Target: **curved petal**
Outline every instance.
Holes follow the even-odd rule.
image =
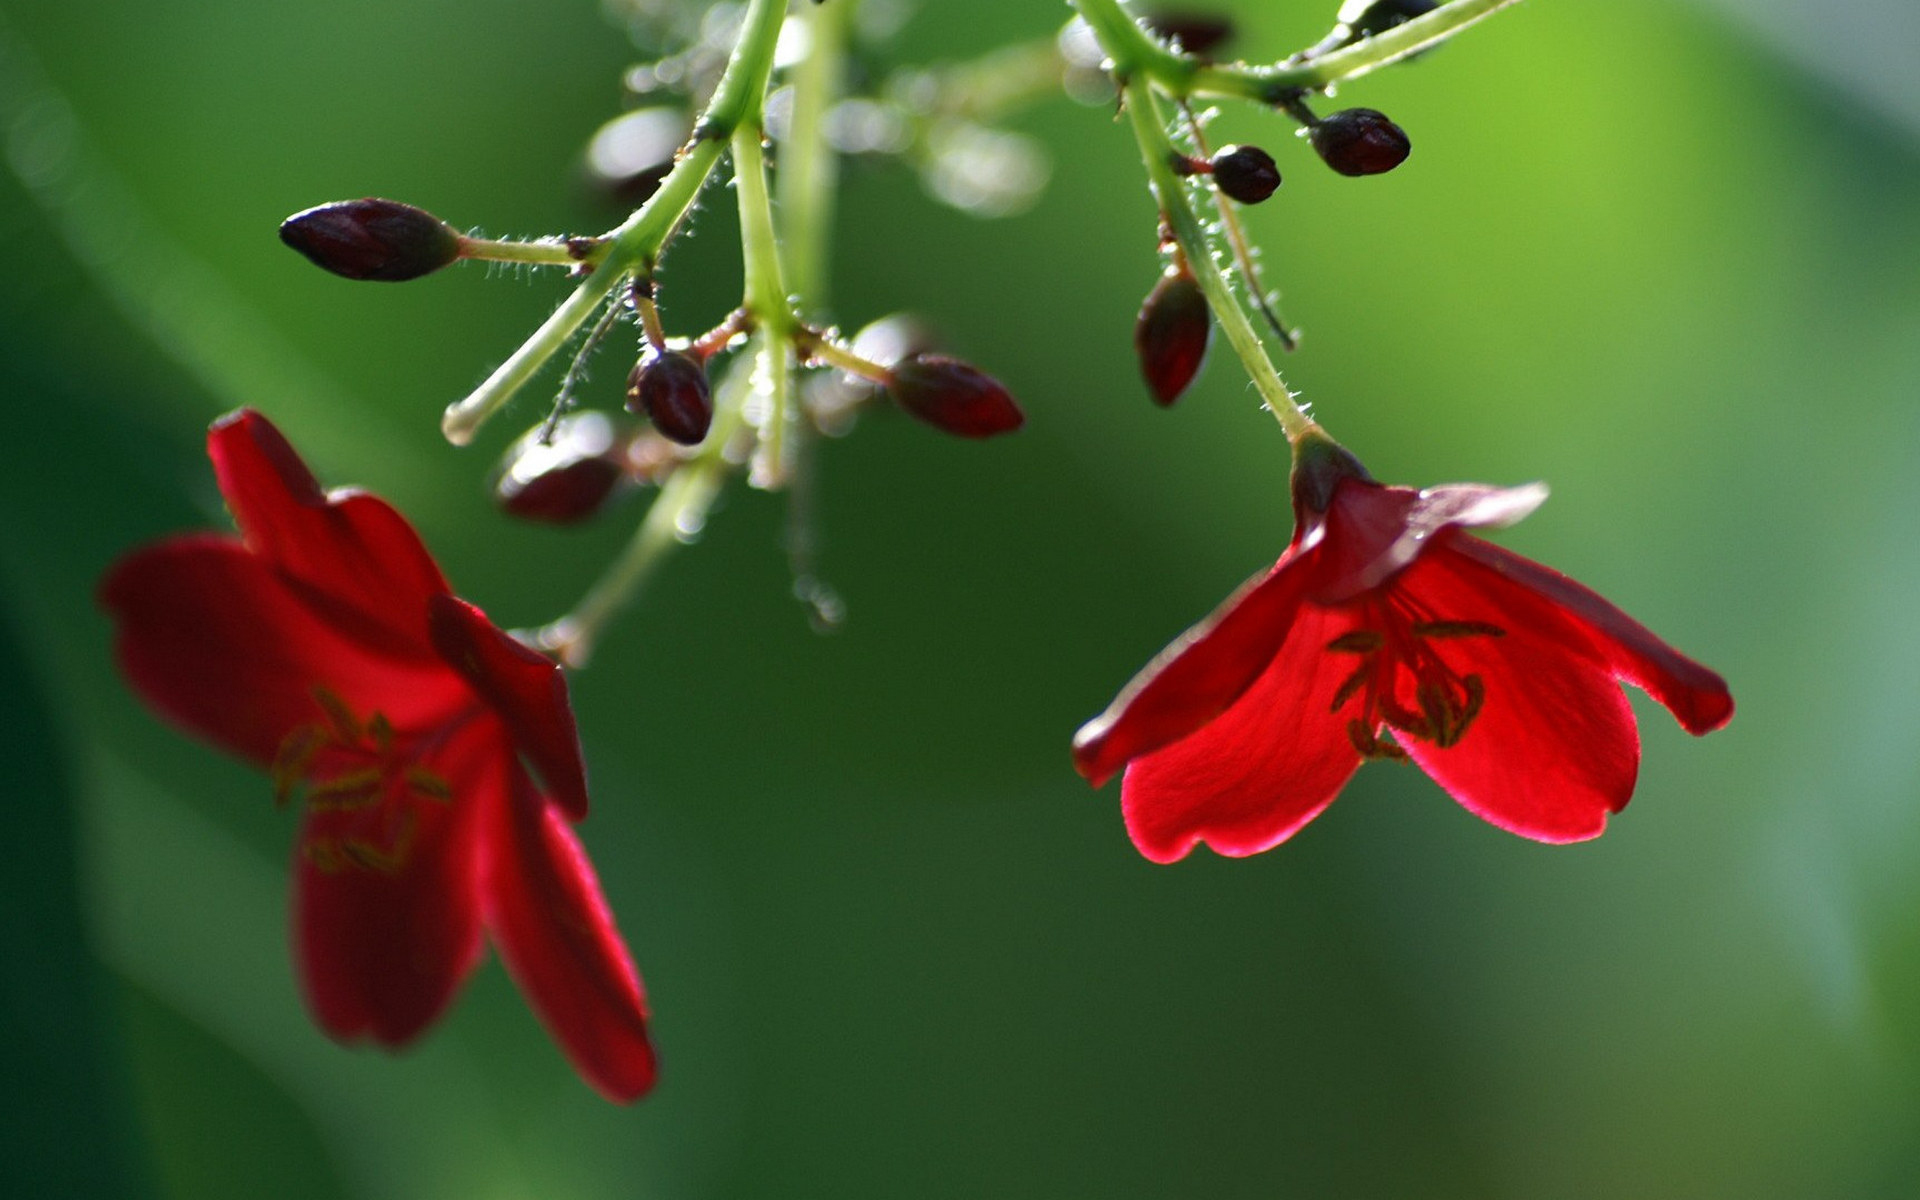
[[[491,815],[486,900],[486,923],[512,976],[575,1068],[602,1094],[620,1103],[635,1100],[653,1086],[658,1065],[646,1029],[647,1009],[640,981],[600,890],[593,868],[558,809],[538,794],[523,773],[515,769],[510,793]]]
[[[241,410],[218,420],[209,431],[208,446],[220,488],[249,547],[287,575],[348,611],[336,619],[343,624],[362,624],[356,635],[392,654],[428,655],[426,598],[448,590],[444,578],[409,523],[382,499],[352,490],[325,494],[298,455],[273,424],[253,410]]]
[[[1361,761],[1331,703],[1355,663],[1350,657],[1328,653],[1325,646],[1350,622],[1334,611],[1301,605],[1283,644],[1259,679],[1226,711],[1189,736],[1135,760],[1126,768],[1121,801],[1130,836],[1143,855],[1157,862],[1177,861],[1202,840],[1226,856],[1245,856],[1265,850],[1288,838],[1330,804]]]
[[[577,821],[585,817],[588,805],[585,770],[564,674],[556,662],[523,645],[491,623],[479,608],[450,595],[439,595],[430,604],[430,630],[435,648],[444,661],[461,675],[507,725],[519,750],[532,762],[569,817]]]
[[[442,1013],[481,955],[482,844],[487,812],[503,806],[508,763],[504,731],[495,721],[475,720],[464,725],[424,763],[450,783],[450,798],[408,804],[408,825],[392,827],[394,843],[405,842],[398,867],[388,870],[340,863],[337,855],[306,853],[295,863],[293,916],[294,942],[303,991],[315,1019],[329,1035],[344,1041],[366,1037],[391,1048],[406,1044]],[[304,849],[323,819],[310,813],[301,834]]]
[[[1154,752],[1192,734],[1227,711],[1260,678],[1288,636],[1303,601],[1318,551],[1297,552],[1290,547],[1271,571],[1246,582],[1208,616],[1165,648],[1125,686],[1106,711],[1081,727],[1072,742],[1076,769],[1097,787],[1133,758]]]
[[[1481,484],[1447,484],[1421,490],[1384,486],[1356,478],[1339,481],[1324,521],[1325,559],[1312,599],[1319,604],[1340,604],[1385,584],[1437,542],[1446,529],[1512,525],[1542,505],[1549,494],[1544,484],[1534,483],[1510,489]]]
[[[1581,626],[1605,657],[1614,674],[1640,687],[1669,710],[1684,729],[1696,737],[1724,726],[1733,716],[1734,704],[1725,681],[1718,674],[1683,655],[1598,594],[1557,571],[1477,538],[1463,537],[1453,544],[1460,557],[1476,568],[1535,593]]]
[[[265,766],[273,761],[283,739],[297,726],[324,716],[313,696],[316,685],[329,688],[362,715],[382,710],[396,726],[420,724],[460,703],[466,694],[458,679],[436,662],[429,667],[382,658],[339,629],[233,537],[206,535],[172,539],[135,552],[120,560],[102,581],[98,598],[116,620],[116,656],[124,676],[157,711],[234,754]]]
[[[1603,831],[1609,814],[1625,808],[1636,781],[1640,750],[1632,709],[1611,671],[1583,631],[1546,598],[1488,573],[1450,548],[1472,540],[1460,534],[1458,540],[1423,557],[1396,580],[1393,587],[1428,610],[1449,618],[1487,622],[1504,629],[1504,636],[1435,641],[1428,644],[1456,674],[1480,676],[1484,697],[1482,709],[1455,745],[1445,748],[1409,736],[1400,742],[1412,759],[1467,809],[1500,828],[1541,842],[1562,843],[1592,839]]]

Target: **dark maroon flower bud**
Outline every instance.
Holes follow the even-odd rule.
[[[494,498],[502,510],[517,518],[554,524],[574,524],[598,513],[626,474],[610,423],[602,413],[586,412],[566,416],[556,425],[551,442],[542,442],[539,427],[519,439],[504,456],[494,483]]]
[[[1216,152],[1210,161],[1211,171],[1220,190],[1231,199],[1244,204],[1258,203],[1268,198],[1282,183],[1281,175],[1272,157],[1259,147],[1248,145],[1229,145]]]
[[[648,349],[629,375],[626,406],[630,412],[648,417],[658,431],[673,441],[686,445],[695,445],[703,441],[712,423],[713,411],[710,386],[704,367],[692,357],[676,351]]]
[[[1149,15],[1143,19],[1148,28],[1164,39],[1177,42],[1185,53],[1203,57],[1230,39],[1235,31],[1233,23],[1225,15],[1194,12],[1169,12]]]
[[[1327,164],[1341,174],[1356,177],[1387,172],[1401,164],[1410,154],[1410,141],[1405,133],[1382,113],[1372,109],[1354,108],[1335,113],[1310,128],[1309,137],[1316,151]]]
[[[278,229],[282,241],[324,269],[350,279],[392,282],[412,280],[451,264],[461,256],[462,240],[458,232],[435,216],[413,206],[386,199],[366,198],[321,205],[290,216]]]
[[[1433,10],[1438,6],[1435,0],[1373,0],[1360,6],[1350,2],[1342,8],[1339,20],[1357,35],[1371,36],[1388,30]],[[1351,11],[1358,6],[1359,12]]]
[[[887,388],[897,403],[918,418],[942,430],[962,437],[983,438],[1019,429],[1025,417],[1004,387],[996,380],[967,363],[943,355],[912,354],[893,366]]]
[[[1210,309],[1198,283],[1190,271],[1180,267],[1164,273],[1142,304],[1135,326],[1134,341],[1143,375],[1154,399],[1163,406],[1170,405],[1185,391],[1200,369],[1210,341],[1211,327]]]

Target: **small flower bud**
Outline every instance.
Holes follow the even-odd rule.
[[[1363,176],[1387,172],[1401,164],[1410,154],[1410,141],[1405,133],[1382,113],[1372,109],[1354,108],[1335,113],[1310,128],[1309,137],[1317,153],[1335,171],[1348,176]]]
[[[676,351],[648,349],[629,375],[626,406],[630,412],[648,417],[659,432],[674,441],[686,445],[696,445],[704,440],[711,425],[713,414],[710,385],[704,367],[692,357]]]
[[[1144,24],[1161,38],[1178,43],[1184,53],[1203,57],[1230,39],[1235,32],[1233,22],[1223,15],[1215,13],[1183,12],[1153,13],[1144,18]]]
[[[494,483],[495,500],[503,511],[518,518],[552,524],[574,524],[598,513],[626,474],[610,423],[602,413],[584,412],[565,417],[556,425],[551,442],[542,442],[539,427],[519,439],[504,456]]]
[[[1155,401],[1164,406],[1171,405],[1191,383],[1202,365],[1211,337],[1210,309],[1198,283],[1190,271],[1180,268],[1165,272],[1142,304],[1134,330],[1134,341],[1143,375]]]
[[[413,206],[386,199],[368,198],[322,204],[291,216],[278,229],[282,241],[324,269],[350,279],[395,282],[415,279],[451,264],[461,256],[462,240],[458,232],[435,216]]]
[[[914,416],[942,430],[962,437],[982,438],[1016,430],[1024,423],[1024,415],[1001,383],[969,364],[943,355],[914,354],[901,359],[891,370],[888,389],[894,400]]]
[[[1248,145],[1229,145],[1216,152],[1210,161],[1211,172],[1221,192],[1239,203],[1253,204],[1266,200],[1282,183],[1281,175],[1272,157],[1259,147]]]

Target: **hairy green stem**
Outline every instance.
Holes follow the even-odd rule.
[[[786,15],[787,0],[751,0],[739,38],[720,82],[687,147],[654,195],[606,238],[610,244],[596,268],[515,353],[469,395],[445,410],[442,432],[454,445],[468,444],[485,421],[504,406],[563,347],[609,295],[634,273],[650,271],[662,248],[688,212],[735,131],[751,117],[756,130],[781,25]]]
[[[1322,90],[1341,81],[1352,80],[1433,46],[1519,0],[1454,0],[1420,17],[1307,62],[1254,67],[1238,64],[1204,66],[1192,74],[1190,94],[1204,96],[1236,96],[1275,104],[1298,90]]]
[[[596,264],[606,253],[606,243],[600,238],[570,238],[552,237],[523,241],[461,237],[459,254],[462,258],[479,261],[547,266],[575,267]]]
[[[1270,353],[1220,268],[1199,217],[1191,203],[1183,181],[1171,165],[1176,152],[1152,90],[1141,80],[1125,89],[1124,100],[1161,211],[1210,305],[1214,317],[1261,395],[1291,441],[1314,427],[1275,368]]]
[[[1361,76],[1432,46],[1518,0],[1454,0],[1418,18],[1325,55],[1303,62],[1281,62],[1269,65],[1207,64],[1176,52],[1142,28],[1117,0],[1072,0],[1092,28],[1121,80],[1144,76],[1166,94],[1183,100],[1192,97],[1234,97],[1275,105],[1300,92],[1322,90],[1334,84]]]
[[[779,237],[775,228],[759,123],[749,122],[736,129],[732,140],[743,247],[745,306],[757,329],[765,335],[757,340],[758,357],[754,368],[755,385],[769,401],[757,427],[760,437],[751,482],[757,487],[778,488],[788,475],[788,429],[793,417],[788,369],[792,338],[800,327],[786,288]]]

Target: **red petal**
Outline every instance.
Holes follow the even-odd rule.
[[[1129,682],[1104,713],[1083,725],[1072,743],[1076,769],[1097,787],[1133,758],[1156,751],[1191,734],[1219,716],[1257,681],[1282,645],[1300,607],[1314,560],[1290,549],[1268,574],[1248,581],[1202,621],[1187,631],[1161,652]]]
[[[1225,712],[1188,737],[1133,761],[1126,770],[1122,793],[1123,812],[1134,843],[1146,857],[1158,862],[1177,861],[1203,840],[1225,855],[1242,856],[1264,851],[1289,837],[1330,804],[1361,761],[1346,733],[1344,719],[1331,712],[1331,701],[1357,663],[1352,657],[1326,653],[1325,646],[1349,623],[1336,612],[1308,605],[1299,608],[1285,642],[1256,683]]]
[[[413,528],[382,499],[350,490],[325,495],[291,445],[263,415],[242,409],[217,421],[209,432],[209,450],[220,487],[249,547],[293,578],[351,613],[336,618],[369,644],[392,643],[382,647],[389,653],[427,653],[427,597],[447,591],[447,584]]]
[[[647,1011],[640,981],[600,890],[593,868],[559,810],[535,792],[530,781],[517,771],[509,802],[494,813],[487,887],[487,925],[511,974],[578,1072],[601,1093],[618,1102],[634,1101],[653,1086],[657,1063],[646,1029]]]
[[[1415,561],[1446,529],[1512,525],[1536,509],[1547,498],[1546,486],[1536,483],[1510,489],[1480,484],[1448,484],[1417,491],[1349,478],[1339,481],[1323,526],[1325,546],[1320,578],[1311,595],[1315,603],[1340,604],[1384,584]]]
[[[465,689],[437,661],[428,668],[380,657],[340,630],[234,538],[205,535],[170,540],[130,554],[108,572],[99,597],[117,621],[116,654],[123,674],[157,711],[234,754],[262,765],[271,763],[283,739],[297,726],[323,716],[312,694],[316,684],[330,688],[362,716],[380,709],[396,727],[421,724],[461,703]]]
[[[1634,787],[1640,752],[1633,714],[1625,695],[1583,631],[1546,598],[1489,573],[1450,549],[1474,541],[1461,534],[1408,569],[1391,587],[1442,619],[1485,621],[1505,629],[1505,635],[1428,642],[1458,675],[1479,674],[1484,688],[1484,707],[1456,745],[1444,749],[1409,736],[1400,743],[1420,766],[1466,808],[1499,827],[1538,841],[1560,843],[1589,839],[1603,832],[1608,815],[1625,807]]]
[[[1681,654],[1604,598],[1555,570],[1494,545],[1465,536],[1454,543],[1459,555],[1475,567],[1537,593],[1583,628],[1618,677],[1639,686],[1669,710],[1685,730],[1697,736],[1723,727],[1733,716],[1734,704],[1726,683],[1718,674]]]
[[[584,819],[588,805],[585,770],[563,671],[554,661],[523,645],[491,623],[480,609],[451,595],[439,595],[430,604],[432,641],[441,658],[457,671],[507,725],[519,750],[530,760],[565,811],[574,820]]]
[[[453,797],[444,803],[423,802],[409,807],[419,823],[402,867],[390,874],[355,866],[327,872],[303,856],[295,864],[293,925],[302,986],[316,1021],[332,1036],[345,1041],[366,1037],[393,1048],[409,1042],[440,1014],[481,956],[481,844],[487,812],[506,805],[504,732],[496,722],[478,719],[465,725],[425,764],[449,781]]]

